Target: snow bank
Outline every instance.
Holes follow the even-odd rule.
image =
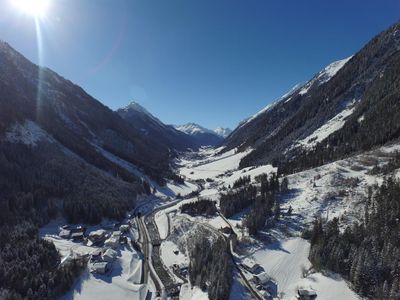
[[[159,233],[161,239],[166,239],[169,233],[169,223],[167,213],[166,215],[165,211],[160,211],[155,214],[155,220]]]

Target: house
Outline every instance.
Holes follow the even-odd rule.
[[[317,297],[317,293],[312,289],[300,288],[299,290],[298,288],[298,293],[297,298],[300,300],[312,300],[316,298]]]
[[[98,249],[98,250],[93,251],[90,256],[90,261],[92,262],[96,262],[101,260],[101,250]]]
[[[115,249],[116,248],[118,247],[119,243],[119,236],[116,236],[112,235],[111,237],[104,242],[104,246]]]
[[[106,235],[106,231],[104,229],[100,229],[95,231],[90,232],[89,236],[88,237],[92,242],[96,242],[99,241],[104,240]]]
[[[71,233],[71,236],[70,236],[72,240],[77,242],[78,241],[82,241],[84,238],[84,233],[82,232],[75,232]]]
[[[91,265],[91,272],[94,273],[100,274],[104,274],[111,270],[111,265],[107,262],[96,262]]]
[[[278,287],[276,281],[269,276],[266,272],[262,272],[262,273],[254,275],[253,280],[255,283],[263,287],[263,289],[267,291],[272,297],[277,297],[278,293]]]
[[[66,229],[62,229],[59,234],[59,237],[66,239],[69,239],[71,234],[70,230]]]
[[[245,258],[241,264],[243,268],[250,272],[254,274],[256,274],[260,273],[264,271],[263,267],[253,261],[253,260],[246,258],[246,260]]]
[[[129,231],[130,227],[129,225],[123,224],[125,225],[121,225],[119,229],[121,233],[127,233]]]
[[[103,254],[102,257],[103,261],[111,263],[112,262],[116,259],[117,253],[115,250],[111,249],[107,249]]]

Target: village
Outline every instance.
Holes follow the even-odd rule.
[[[70,240],[75,243],[79,243],[91,247],[96,247],[96,250],[95,250],[89,254],[82,255],[88,259],[88,267],[90,272],[103,275],[110,273],[112,271],[113,263],[117,257],[118,253],[116,250],[121,246],[126,245],[130,240],[133,245],[137,245],[135,240],[131,240],[133,236],[130,232],[131,229],[135,230],[135,224],[134,219],[129,219],[127,224],[114,223],[109,225],[104,228],[97,229],[89,232],[86,227],[79,225],[75,226],[71,225],[64,225],[60,227],[59,237],[63,239]],[[72,254],[67,256],[61,261],[61,265],[67,263],[79,254],[70,253]]]

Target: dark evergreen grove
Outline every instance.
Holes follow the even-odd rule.
[[[253,185],[249,185],[238,189],[233,189],[225,193],[220,194],[220,210],[222,214],[226,217],[230,217],[248,207],[254,202],[257,194],[257,188]]]
[[[279,220],[281,212],[279,203],[276,199],[276,193],[280,192],[281,186],[285,191],[288,187],[288,182],[287,178],[282,178],[282,183],[280,186],[278,178],[276,174],[273,174],[269,179],[267,174],[263,174],[257,177],[255,181],[260,182],[260,191],[249,212],[245,217],[244,221],[244,225],[248,230],[249,234],[254,235],[262,228],[267,225],[272,226],[275,222]]]
[[[34,147],[3,142],[0,145],[0,205],[0,299],[57,299],[67,291],[84,266],[84,261],[77,261],[61,268],[59,255],[53,244],[39,238],[37,228],[45,224],[52,218],[63,213],[68,220],[74,222],[96,223],[103,217],[109,217],[120,218],[134,205],[137,192],[141,187],[135,184],[122,181],[101,172],[91,166],[73,158],[67,159],[57,151],[54,151],[54,145],[43,143]]]
[[[196,216],[200,215],[211,216],[215,215],[217,213],[217,209],[214,202],[210,200],[206,199],[201,199],[199,200],[194,202],[186,203],[181,206],[181,211],[182,213],[186,213],[192,216]]]
[[[197,236],[193,247],[189,251],[190,262],[189,269],[189,274],[190,282],[204,290],[207,288],[209,299],[214,299],[225,300],[229,299],[230,292],[232,281],[232,263],[230,254],[228,249],[229,245],[221,236],[216,241],[211,241],[206,234],[201,233]]]
[[[317,269],[326,268],[341,274],[351,282],[355,291],[361,295],[376,299],[382,299],[396,300],[400,298],[400,182],[393,178],[387,178],[380,187],[371,188],[365,201],[366,205],[364,221],[350,226],[340,233],[338,219],[334,219],[325,224],[319,219],[315,220],[311,235],[311,248],[309,258]]]
[[[280,215],[280,206],[275,196],[277,192],[288,190],[288,178],[283,178],[281,183],[279,183],[278,175],[274,173],[270,176],[264,173],[255,177],[255,180],[259,187],[251,184],[250,176],[244,176],[235,181],[232,188],[226,193],[220,194],[220,210],[223,215],[228,218],[242,211],[246,208],[250,207],[250,211],[245,216],[244,224],[248,229],[250,234],[255,235],[265,224],[267,219],[274,216],[274,220],[278,220]]]
[[[36,228],[30,222],[22,222],[15,226],[4,226],[0,227],[0,299],[56,299],[68,291],[76,278],[81,272],[87,263],[83,260],[78,259],[69,264],[59,267],[60,259],[58,252],[53,244],[38,237]]]

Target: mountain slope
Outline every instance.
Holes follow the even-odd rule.
[[[79,87],[48,69],[39,67],[30,62],[7,44],[1,41],[0,46],[0,212],[1,218],[0,225],[17,223],[21,220],[30,220],[37,224],[42,224],[61,211],[69,222],[98,223],[103,217],[122,218],[127,211],[134,206],[137,194],[143,192],[142,178],[137,177],[144,173],[161,183],[170,175],[169,161],[172,155],[169,149],[156,141],[144,138],[141,133],[122,119],[119,115],[103,105],[86,93]]]
[[[176,129],[172,126],[162,123],[159,119],[155,117],[139,104],[135,102],[132,102],[124,107],[117,110],[117,113],[127,122],[133,127],[137,129],[143,137],[145,139],[150,139],[156,141],[172,150],[184,151],[190,148],[197,148],[198,146],[192,138],[192,137]]]
[[[197,145],[201,146],[205,146],[207,145],[211,146],[215,146],[221,143],[223,139],[223,137],[215,132],[195,123],[187,123],[187,124],[175,126],[176,129],[187,134],[191,136]]]
[[[0,112],[0,134],[4,136],[8,130],[17,124],[23,125],[27,120],[35,124],[60,144],[89,163],[105,171],[120,175],[126,172],[105,156],[117,156],[141,168],[150,175],[158,177],[160,173],[164,173],[168,171],[169,150],[153,141],[147,139],[143,139],[137,130],[129,125],[115,113],[89,95],[79,87],[46,68],[39,68],[30,62],[5,43],[0,43],[0,101],[2,108]]]
[[[285,168],[288,172],[321,164],[331,160],[344,157],[354,152],[367,150],[399,137],[400,127],[398,106],[400,79],[400,24],[398,23],[376,37],[354,56],[344,61],[337,62],[327,67],[306,84],[296,88],[269,107],[238,127],[225,141],[226,149],[237,147],[241,149],[251,147],[255,149],[241,161],[241,167],[267,163],[273,163]]]

